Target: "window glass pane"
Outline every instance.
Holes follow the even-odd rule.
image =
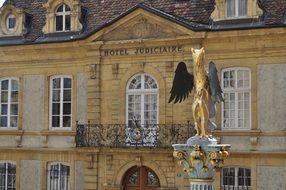
[[[18,118],[17,116],[11,116],[10,119],[10,126],[13,127],[17,127],[18,121],[17,117]]]
[[[8,111],[8,105],[6,104],[2,104],[1,107],[1,115],[7,115]]]
[[[60,115],[60,103],[53,103],[52,106],[52,115]]]
[[[63,12],[63,5],[61,5],[57,10],[57,12]]]
[[[147,184],[150,185],[159,185],[156,175],[152,172],[148,171],[148,178],[147,182],[148,180]]]
[[[227,79],[225,82],[224,80],[223,86],[224,88],[228,88],[229,86],[229,81]]]
[[[64,78],[64,88],[71,88],[71,79],[69,78]]]
[[[16,80],[11,80],[11,90],[16,91],[18,91],[18,81]]]
[[[9,82],[8,80],[5,80],[1,82],[1,90],[8,90],[8,86]]]
[[[131,175],[130,176],[128,180],[128,185],[137,185],[139,180],[139,174],[137,170],[136,172],[135,172]]]
[[[243,16],[247,15],[247,0],[238,0],[238,16]]]
[[[70,127],[71,125],[71,117],[69,116],[64,116],[63,119],[63,127]]]
[[[63,16],[56,16],[56,31],[63,31]]]
[[[1,116],[0,119],[0,126],[3,127],[7,127],[7,116]]]
[[[8,29],[14,29],[16,25],[16,18],[8,18]]]
[[[71,103],[64,103],[63,106],[63,114],[66,115],[70,115],[71,113]]]
[[[65,5],[65,11],[70,11],[70,7],[69,6]]]
[[[251,170],[249,169],[245,169],[245,179],[246,177],[245,181],[245,185],[247,186],[251,186]]]
[[[229,96],[229,100],[231,101],[235,101],[235,93],[230,93]]]
[[[12,116],[13,115],[18,115],[18,104],[11,104],[10,110],[11,109],[10,111]]]
[[[230,79],[234,79],[235,77],[235,71],[233,70],[228,72],[230,72]]]
[[[9,163],[8,165],[8,169],[7,184],[8,182],[7,186],[7,190],[15,190],[16,188],[15,186],[16,182],[15,184],[16,180],[16,166],[13,164]]]
[[[1,102],[4,103],[8,103],[8,91],[2,91],[1,94]]]
[[[154,79],[147,75],[145,75],[144,82],[144,88],[147,89],[156,89],[157,87],[157,85]]]
[[[11,102],[18,102],[18,91],[12,91],[11,94]]]
[[[60,88],[61,84],[61,78],[56,78],[54,79],[53,80],[53,85],[52,85],[54,89],[56,88]]]
[[[227,17],[234,17],[235,15],[235,0],[226,0]]]
[[[248,92],[245,92],[244,95],[244,99],[248,101],[249,101],[249,99],[250,97]]]
[[[53,90],[53,96],[52,94],[53,97],[52,98],[53,102],[59,102],[60,100],[60,90]]]
[[[60,117],[58,116],[52,116],[52,127],[60,127]]]
[[[61,178],[60,185],[60,189],[67,190],[69,189],[69,166],[61,165]]]
[[[71,90],[64,90],[64,98],[63,96],[64,100],[65,101],[71,101]]]
[[[65,30],[68,31],[70,30],[70,15],[66,15],[65,18]]]
[[[129,86],[129,89],[141,89],[141,75],[137,76],[136,78],[132,79],[132,80]]]

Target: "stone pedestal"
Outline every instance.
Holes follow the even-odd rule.
[[[214,138],[202,138],[198,136],[195,136],[188,139],[187,144],[173,144],[174,152],[174,157],[178,159],[178,164],[182,166],[185,172],[189,175],[190,179],[190,190],[214,190],[213,183],[215,172],[216,169],[220,168],[223,164],[224,160],[228,157],[228,151],[231,145],[225,144],[217,144],[217,140]]]

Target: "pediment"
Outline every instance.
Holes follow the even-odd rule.
[[[188,36],[192,31],[181,25],[167,19],[154,14],[142,9],[139,9],[125,16],[106,28],[103,33],[102,31],[99,36],[95,37],[92,41],[96,41],[100,40],[105,41],[118,41],[142,39],[160,39],[173,38],[181,36]]]
[[[172,28],[170,28],[159,23],[154,22],[154,20],[147,18],[142,15],[137,18],[131,23],[124,25],[103,36],[103,40],[106,41],[129,40],[138,39],[142,39],[163,38],[169,38],[178,36],[182,35],[186,35],[187,34],[181,32],[181,31],[172,30]]]

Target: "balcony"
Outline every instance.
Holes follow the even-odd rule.
[[[77,124],[76,143],[76,147],[110,147],[114,148],[127,147],[147,147],[170,148],[172,144],[182,143],[186,143],[187,139],[191,136],[193,136],[196,132],[193,125],[192,126],[189,122],[185,124],[163,124],[141,125],[137,125],[139,124],[129,126],[122,124]]]

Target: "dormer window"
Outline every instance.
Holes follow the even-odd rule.
[[[81,8],[80,4],[81,6],[80,0],[47,0],[47,2],[43,5],[47,12],[46,17],[46,22],[44,28],[43,26],[43,31],[45,34],[58,32],[77,32],[81,31],[82,27],[82,25],[80,22]]]
[[[19,36],[23,35],[26,30],[25,25],[26,14],[23,9],[18,8],[13,5],[8,3],[9,4],[7,4],[0,8],[0,37],[7,36]]]
[[[247,0],[226,0],[226,16],[230,18],[231,17],[240,17],[247,16]]]
[[[6,26],[8,30],[14,30],[16,26],[16,19],[15,15],[11,14],[9,14],[6,21]]]
[[[70,7],[65,4],[64,4],[60,6],[59,7],[56,12],[56,31],[70,31],[71,26]]]

